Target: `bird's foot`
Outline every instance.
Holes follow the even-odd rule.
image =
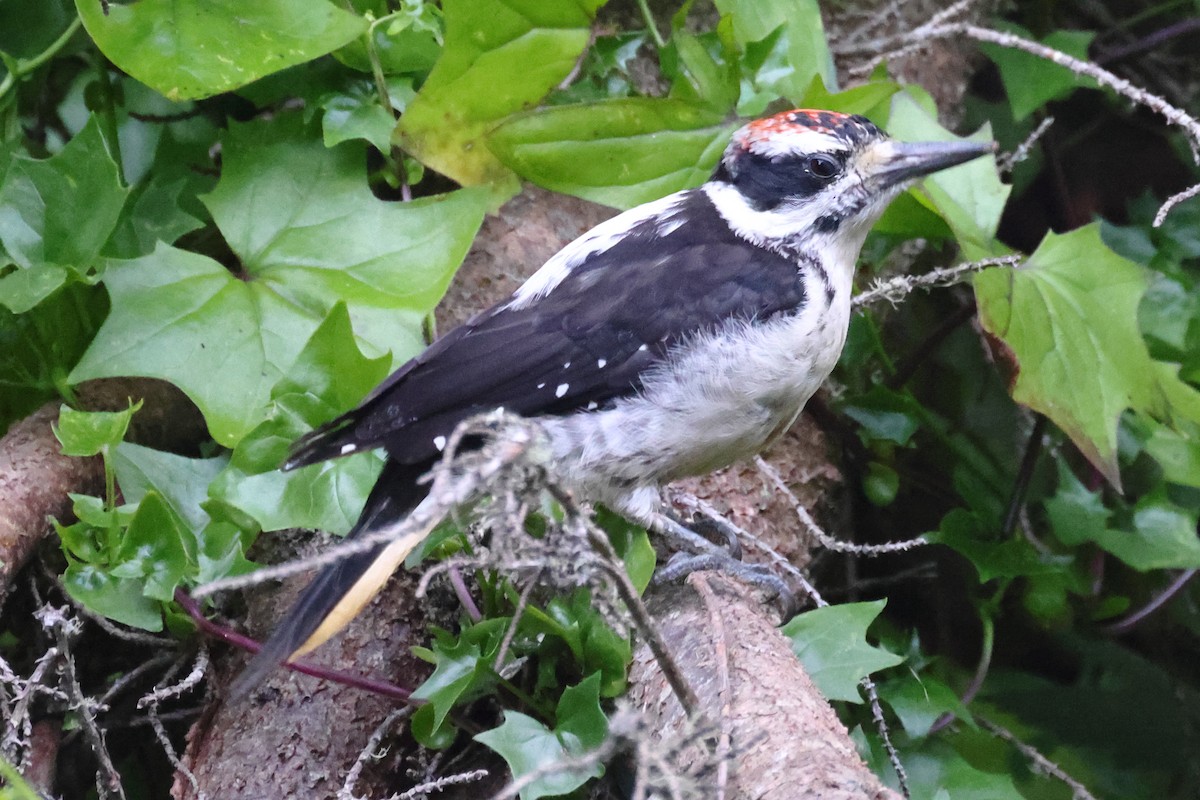
[[[734,544],[729,549],[725,549],[704,537],[672,515],[664,513],[657,516],[651,527],[680,550],[687,551],[678,553],[656,572],[653,583],[659,584],[678,580],[694,572],[705,570],[718,571],[761,588],[777,598],[784,621],[797,614],[798,604],[794,594],[786,582],[765,565],[747,563],[740,560],[741,551],[737,539],[737,528],[723,519],[704,517],[702,522],[717,531]]]

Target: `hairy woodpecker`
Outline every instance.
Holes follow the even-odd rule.
[[[889,203],[911,180],[991,152],[993,146],[968,142],[898,143],[866,118],[825,111],[793,110],[752,122],[735,133],[710,181],[622,213],[564,247],[507,300],[472,317],[397,370],[357,407],[296,442],[285,470],[382,446],[388,458],[351,537],[401,519],[422,501],[428,488],[417,480],[432,466],[458,422],[497,407],[539,419],[547,431],[561,479],[583,498],[605,504],[629,518],[653,526],[660,517],[660,485],[680,477],[702,474],[756,453],[787,429],[835,365],[847,336],[854,266],[867,232]],[[235,685],[234,694],[243,693],[280,663],[310,650],[338,631],[371,598],[424,535],[391,542],[328,566],[309,585]]]

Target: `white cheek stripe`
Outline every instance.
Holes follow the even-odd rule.
[[[678,192],[665,197],[636,207],[606,221],[567,245],[552,257],[514,293],[506,307],[514,309],[524,308],[548,294],[565,279],[571,271],[592,256],[610,249],[627,236],[629,230],[642,221],[660,216],[658,235],[666,235],[683,223],[673,213],[686,192]]]

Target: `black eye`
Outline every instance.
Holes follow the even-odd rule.
[[[808,161],[807,167],[810,173],[818,178],[827,180],[835,177],[841,172],[841,166],[836,160],[831,157],[823,155],[817,155],[811,157]]]

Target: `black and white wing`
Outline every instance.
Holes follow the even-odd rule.
[[[734,319],[764,319],[800,308],[806,300],[797,262],[735,236],[704,193],[695,191],[674,196],[661,212],[624,227],[616,238],[597,228],[590,239],[601,238],[597,249],[590,251],[587,237],[570,246],[583,253],[576,264],[554,259],[508,301],[483,312],[446,335],[393,374],[358,407],[298,441],[286,468],[292,468],[382,445],[393,460],[413,465],[435,457],[456,425],[468,416],[500,407],[526,416],[563,414],[597,407],[640,390],[643,377],[688,338]]]

